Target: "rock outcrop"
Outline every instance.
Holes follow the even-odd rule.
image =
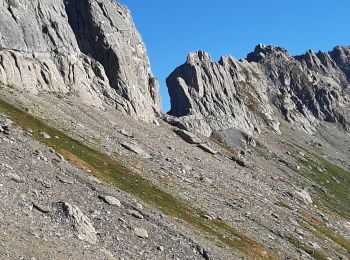
[[[171,100],[171,109],[169,114],[178,118],[168,119],[182,128],[201,133],[208,136],[221,131],[237,129],[249,134],[258,133],[264,129],[273,130],[279,133],[281,118],[285,119],[293,126],[304,130],[310,133],[316,131],[315,127],[322,121],[337,123],[349,130],[350,116],[349,104],[350,100],[350,47],[337,47],[332,51],[328,53],[308,51],[305,55],[294,57],[288,54],[283,48],[260,45],[244,59],[239,61],[230,56],[222,57],[216,63],[207,53],[200,51],[189,54],[186,63],[175,69],[167,79],[167,85]]]
[[[160,100],[157,80],[153,77],[144,45],[141,38],[134,25],[129,12],[124,6],[111,0],[69,0],[65,1],[43,0],[0,0],[0,81],[18,86],[28,91],[36,93],[43,91],[66,93],[74,93],[78,95],[89,104],[102,106],[105,102],[131,115],[147,121],[152,121],[154,117],[160,110]]]
[[[80,209],[80,208],[74,205],[68,204],[70,203],[63,202],[62,204],[63,210],[75,229],[77,234],[77,237],[82,240],[88,242],[94,245],[97,241],[96,231],[92,224],[91,223],[90,219],[85,215],[83,213]]]

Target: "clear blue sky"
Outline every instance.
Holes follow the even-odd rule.
[[[188,53],[197,50],[203,50],[209,52],[212,57],[217,60],[220,56],[230,54],[238,58],[244,58],[258,43],[271,44],[286,48],[292,55],[304,53],[308,48],[315,51],[322,50],[327,51],[338,45],[350,45],[350,0],[344,0],[218,0],[214,1],[201,0],[118,0],[131,10],[134,21],[146,44],[153,72],[160,82],[163,107],[163,111],[168,112],[170,105],[165,79],[177,66],[184,63]]]

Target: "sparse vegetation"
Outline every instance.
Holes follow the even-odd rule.
[[[256,73],[257,72],[253,70],[255,69],[250,69],[251,73],[256,79],[260,80],[261,79],[260,76]]]
[[[0,84],[0,89],[4,89],[5,87],[10,90],[13,89],[17,88],[15,86],[11,84],[8,84],[4,85],[1,81]]]
[[[229,146],[222,142],[221,142],[214,138],[211,138],[211,142],[212,141],[218,145],[224,150],[233,155],[237,155],[239,152],[234,148]]]
[[[311,231],[310,227],[312,227],[313,234],[314,233],[319,237],[326,237],[343,248],[347,251],[350,250],[350,241],[335,233],[335,231],[328,227],[324,221],[314,216],[307,212],[303,212],[303,218],[304,224],[302,223],[303,226]]]
[[[258,155],[266,160],[269,160],[270,158],[270,156],[267,150],[261,147],[257,146],[252,148],[254,149],[254,150]]]
[[[248,108],[253,112],[257,112],[258,110],[259,103],[256,97],[254,96],[249,92],[247,94],[249,102],[248,104]]]
[[[67,95],[61,92],[52,92],[52,94],[56,96],[56,97],[60,99],[64,99],[66,96]]]
[[[252,76],[257,79],[259,80],[261,79],[259,75],[252,69],[251,68],[247,69],[248,68],[244,67],[243,66],[242,71],[245,76],[247,81],[250,81],[251,80],[251,76]]]
[[[243,67],[242,70],[242,71],[245,76],[247,81],[251,81],[249,80],[251,79],[250,72],[247,68]]]
[[[318,206],[331,213],[343,218],[350,218],[350,205],[349,201],[350,181],[350,173],[336,165],[330,162],[314,152],[311,152],[304,148],[294,143],[290,145],[296,149],[308,154],[304,160],[297,157],[295,157],[299,164],[303,166],[301,171],[297,172],[317,184],[315,190],[317,197],[313,200]],[[296,169],[290,168],[294,171]]]
[[[267,251],[263,246],[236,229],[219,220],[209,221],[205,221],[202,216],[206,214],[203,211],[193,208],[185,202],[162,190],[149,181],[133,173],[127,168],[122,165],[116,160],[73,139],[61,132],[47,125],[37,118],[32,116],[4,101],[0,99],[0,112],[8,115],[15,123],[23,128],[31,131],[34,138],[59,152],[65,156],[65,158],[82,169],[101,179],[114,185],[120,189],[133,195],[147,203],[157,208],[168,215],[181,220],[201,231],[211,238],[224,245],[234,250],[238,250],[244,253],[253,259],[277,259],[275,253]],[[44,132],[55,138],[45,139],[41,133]]]
[[[293,210],[288,204],[282,201],[279,201],[275,203],[277,205],[281,207],[285,208],[289,210]]]
[[[349,192],[350,182],[350,174],[343,169],[331,163],[316,154],[312,154],[313,158],[308,158],[308,161],[304,161],[300,160],[300,163],[304,166],[302,172],[304,176],[317,183],[318,185],[316,189],[319,198],[318,202],[323,207],[329,208],[339,216],[349,218],[350,216]]]
[[[304,251],[315,259],[318,260],[327,260],[328,258],[325,252],[315,249],[310,245],[297,239],[293,238],[289,237],[291,238],[288,238],[289,242],[295,246],[295,247],[300,249]]]
[[[247,106],[251,111],[256,112],[258,111],[259,102],[256,96],[258,96],[258,94],[255,88],[250,82],[246,81],[239,81],[240,84],[245,88],[243,91],[242,95],[242,99],[246,101],[245,102]]]

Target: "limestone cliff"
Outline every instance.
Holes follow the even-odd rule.
[[[72,93],[76,93],[89,104],[102,106],[106,102],[120,110],[144,120],[151,121],[160,110],[160,100],[157,80],[153,77],[144,44],[134,25],[129,11],[122,5],[109,0],[0,0],[0,81],[18,86],[28,91],[38,93],[42,91]]]
[[[248,54],[247,58],[239,61],[230,56],[223,57],[217,62],[213,61],[207,53],[200,51],[189,54],[186,63],[175,69],[167,79],[167,84],[171,100],[171,106],[170,115],[180,118],[174,120],[183,127],[210,136],[214,132],[235,128],[250,134],[261,131],[265,129],[280,132],[280,123],[282,118],[286,120],[293,126],[311,133],[315,131],[315,127],[322,121],[337,123],[345,129],[349,129],[350,117],[349,103],[350,99],[350,47],[337,47],[332,51],[328,53],[308,51],[305,55],[294,57],[288,54],[283,48],[259,45],[255,48],[254,52]]]

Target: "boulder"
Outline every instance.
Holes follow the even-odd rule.
[[[121,203],[120,200],[119,200],[116,198],[112,196],[107,196],[99,195],[99,198],[109,205],[120,207],[121,207]]]
[[[133,152],[141,156],[142,158],[147,159],[151,158],[150,154],[149,154],[141,148],[136,144],[129,143],[125,142],[124,142],[120,144],[122,145],[121,146],[128,150]]]
[[[217,151],[211,148],[206,144],[198,144],[197,146],[201,149],[206,152],[215,155],[213,154],[217,154]]]
[[[147,231],[143,228],[134,228],[134,232],[137,237],[144,238],[148,238],[149,236]]]
[[[306,204],[312,204],[313,202],[313,201],[308,191],[304,189],[303,190],[299,190],[294,193],[300,198],[298,199],[300,199]]]
[[[63,210],[67,217],[69,219],[73,226],[77,236],[79,239],[90,243],[92,244],[96,244],[97,240],[97,233],[90,220],[87,216],[83,214],[79,207],[70,204],[66,202],[62,203]]]
[[[173,131],[185,141],[191,144],[200,144],[204,142],[198,137],[194,134],[185,130],[180,129],[176,129]]]

